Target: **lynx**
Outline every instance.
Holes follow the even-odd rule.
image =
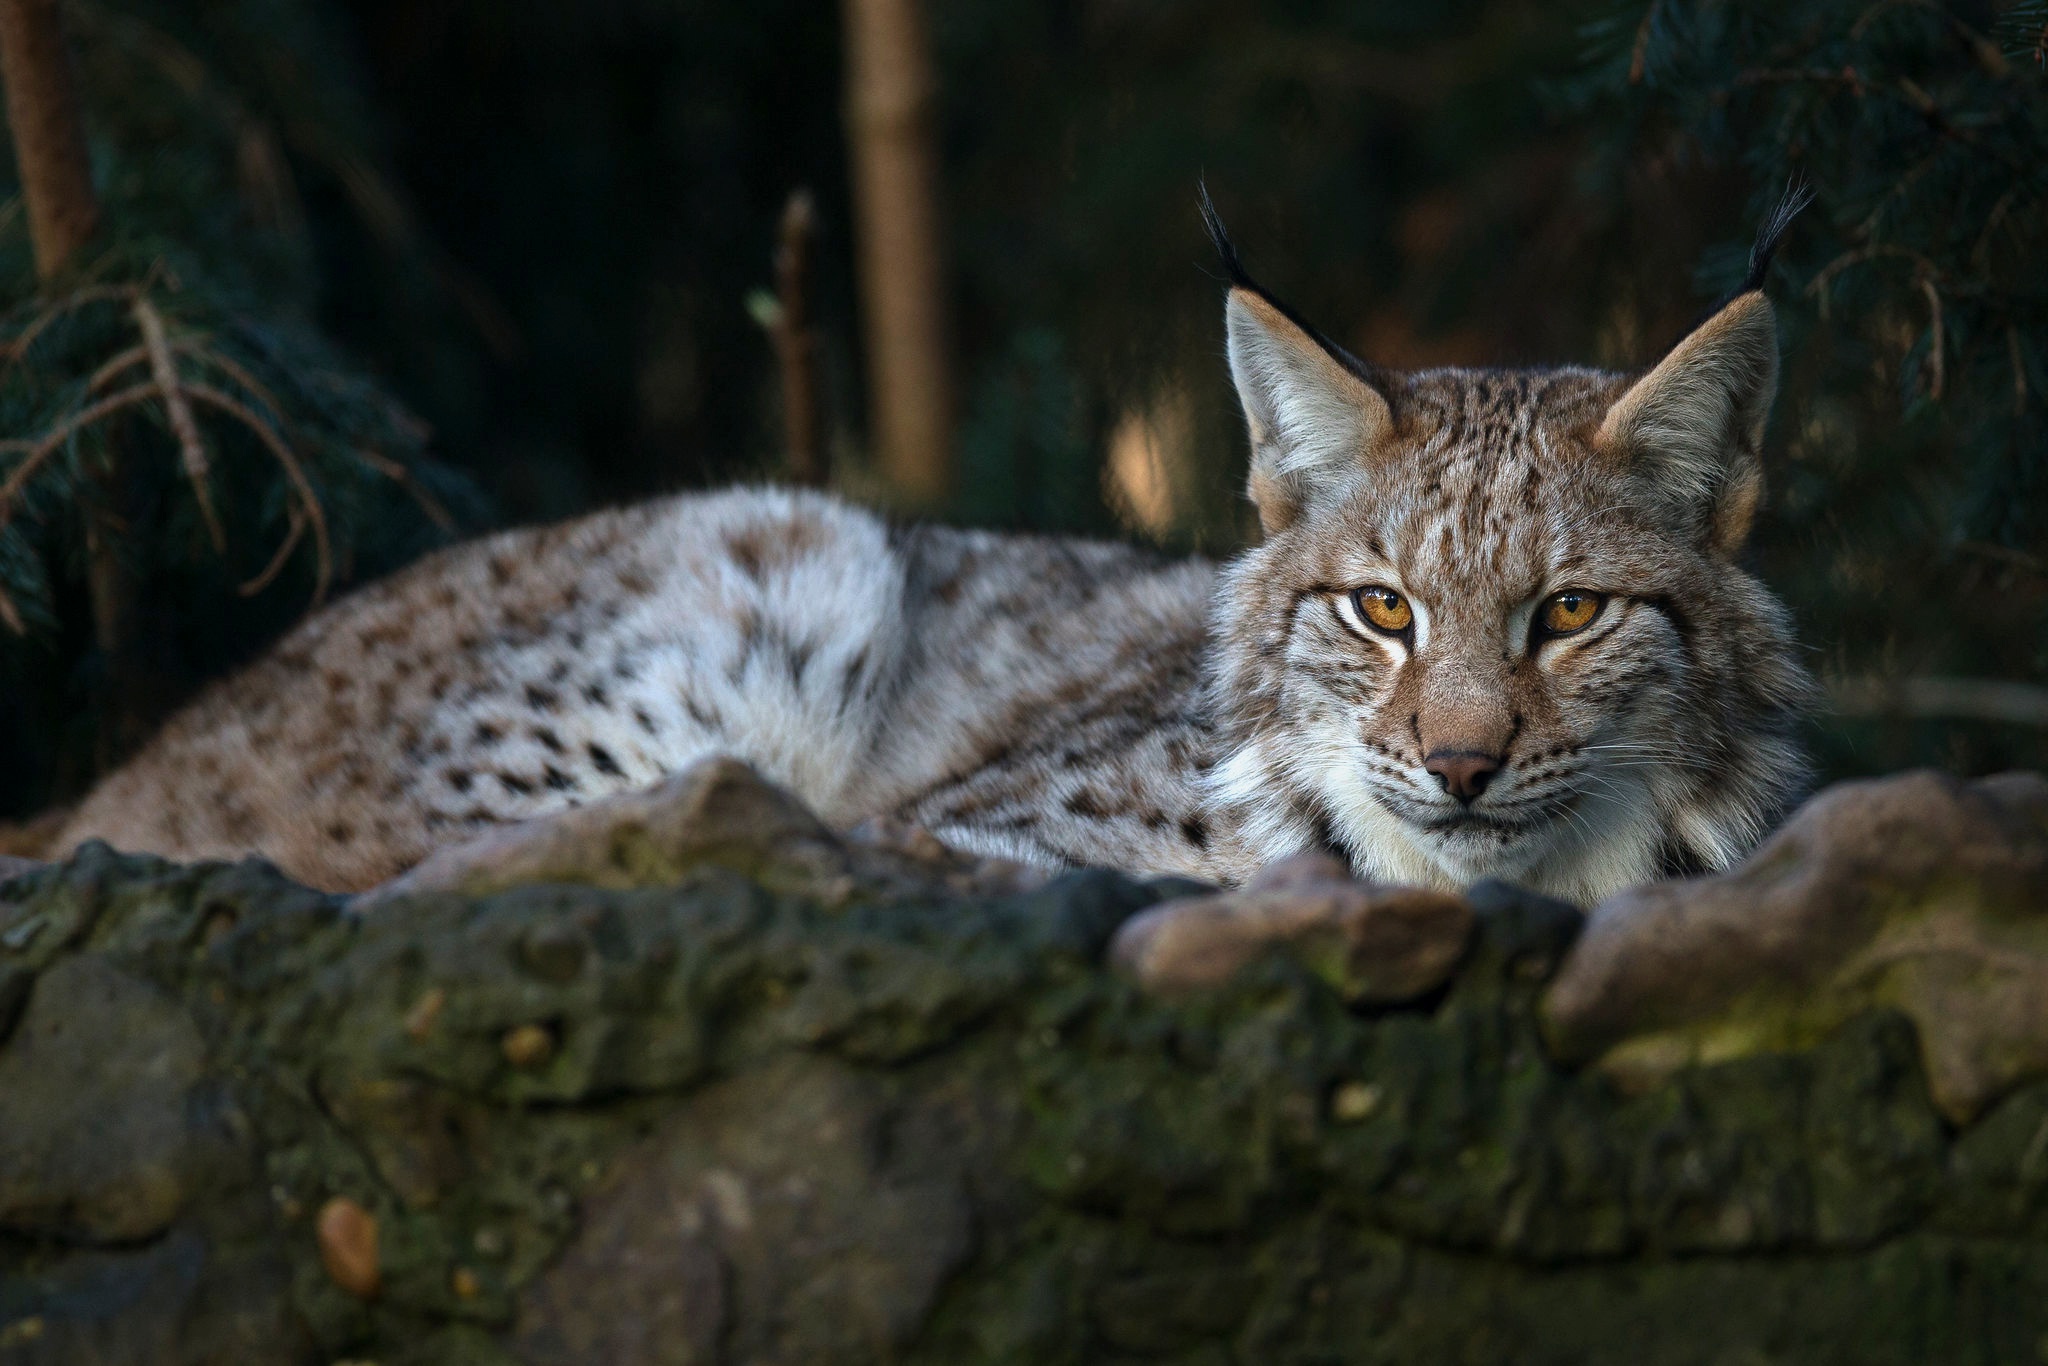
[[[455,546],[314,615],[248,670],[207,691],[86,799],[58,843],[93,839],[183,858],[261,855],[315,886],[358,890],[482,830],[646,785],[714,753],[741,757],[837,822],[900,815],[963,850],[1048,866],[1101,865],[1236,884],[1263,863],[1311,848],[1339,853],[1363,877],[1451,888],[1495,876],[1586,904],[1645,879],[1724,867],[1751,848],[1808,777],[1794,733],[1811,691],[1785,609],[1736,561],[1762,495],[1760,448],[1778,368],[1773,311],[1760,286],[1786,213],[1760,235],[1747,285],[1642,375],[1577,368],[1395,372],[1356,360],[1254,282],[1205,199],[1204,214],[1230,278],[1225,309],[1228,361],[1251,439],[1249,489],[1264,539],[1225,565],[1162,558],[1125,545],[896,525],[817,493],[758,489],[679,497]]]

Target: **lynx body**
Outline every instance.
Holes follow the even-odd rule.
[[[1580,370],[1386,372],[1358,363],[1244,277],[1218,228],[1234,281],[1225,310],[1232,372],[1246,413],[1263,541],[1227,565],[1163,560],[1126,546],[891,525],[822,495],[758,489],[676,498],[450,548],[313,616],[243,674],[214,686],[90,796],[61,836],[188,858],[261,854],[316,886],[360,889],[482,829],[643,786],[712,753],[742,757],[838,822],[901,814],[963,849],[1049,865],[1096,864],[1237,883],[1262,863],[1309,847],[1337,851],[1364,876],[1450,887],[1497,875],[1584,903],[1661,874],[1725,867],[1765,832],[1808,777],[1792,732],[1810,693],[1783,607],[1734,562],[1761,493],[1759,447],[1777,372],[1772,310],[1759,289],[1767,241],[1747,288],[1641,377]]]

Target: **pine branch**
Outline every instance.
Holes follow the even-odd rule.
[[[183,469],[201,512],[216,554],[226,551],[226,538],[209,490],[210,459],[177,372],[162,316],[144,293],[136,295],[132,308],[153,378],[179,446]]]
[[[317,605],[324,600],[332,581],[333,563],[326,517],[299,460],[275,429],[240,401],[209,385],[193,383],[185,386],[185,391],[193,398],[223,411],[236,420],[260,441],[280,465],[299,500],[299,510],[311,526],[315,546],[316,574],[312,603]]]

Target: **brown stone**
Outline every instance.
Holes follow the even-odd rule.
[[[544,1026],[528,1023],[509,1030],[502,1036],[500,1043],[501,1051],[506,1060],[515,1067],[524,1069],[542,1066],[554,1056],[555,1042],[552,1032]]]
[[[1216,988],[1273,945],[1283,945],[1306,958],[1352,1002],[1391,1003],[1415,999],[1445,982],[1463,954],[1473,929],[1473,911],[1463,897],[1417,888],[1381,886],[1354,881],[1337,861],[1311,854],[1280,862],[1256,875],[1241,891],[1175,899],[1136,916],[1119,930],[1110,949],[1114,963],[1150,992],[1170,994]]]
[[[1598,906],[1544,999],[1545,1028],[1554,1050],[1567,1060],[1594,1061],[1634,1085],[1648,1084],[1680,1066],[1811,1044],[1852,1015],[1877,1006],[1898,1007],[1917,1024],[1930,1089],[1941,1110],[1961,1123],[2025,1078],[2048,1074],[2048,780],[2030,773],[1967,782],[1929,771],[1839,785],[1822,792],[1744,863],[1720,877],[1647,885]]]
[[[350,1198],[337,1196],[329,1199],[320,1210],[315,1223],[315,1235],[323,1267],[336,1285],[360,1300],[375,1298],[381,1286],[377,1220],[363,1206]]]
[[[422,993],[407,1012],[404,1021],[404,1030],[408,1037],[416,1042],[423,1042],[431,1035],[442,1011],[447,1004],[447,993],[444,988],[434,987]]]

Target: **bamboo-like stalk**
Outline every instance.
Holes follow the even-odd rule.
[[[844,0],[848,131],[852,165],[869,389],[871,438],[885,477],[908,502],[928,504],[942,500],[952,489],[952,402],[933,111],[935,84],[920,0]]]
[[[4,79],[6,111],[19,170],[38,278],[46,281],[59,274],[96,230],[100,216],[71,69],[56,0],[0,0],[0,79]]]
[[[817,487],[828,483],[829,467],[822,422],[817,367],[817,340],[810,309],[815,255],[816,213],[810,192],[800,189],[791,194],[781,219],[774,262],[779,307],[774,332],[780,370],[788,480],[797,485]]]

